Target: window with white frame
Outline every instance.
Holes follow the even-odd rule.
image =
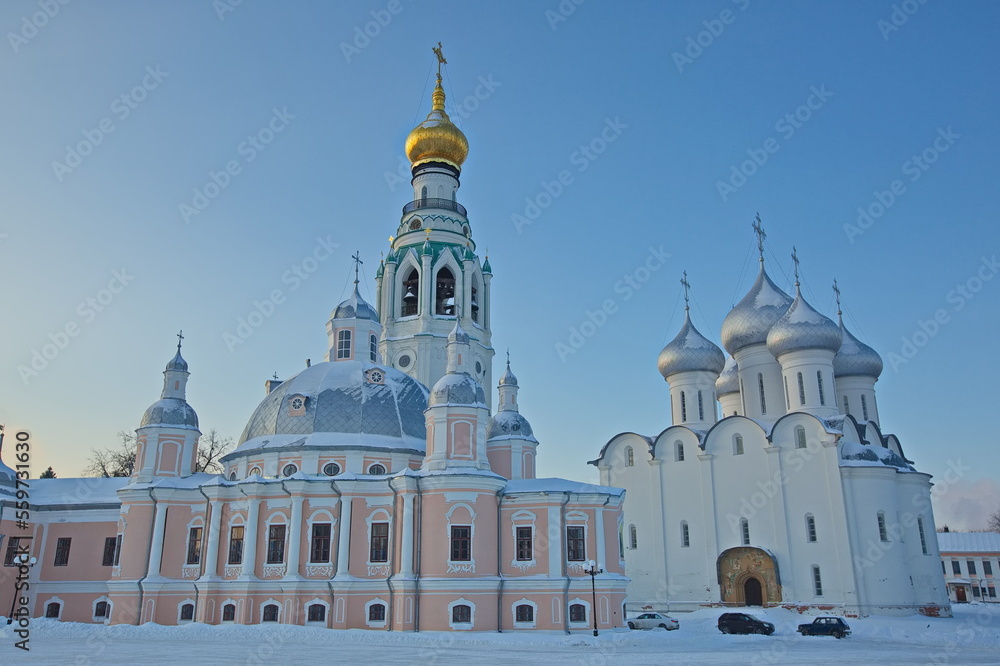
[[[884,542],[888,542],[889,540],[885,515],[884,512],[877,512],[877,524],[879,535],[880,541]]]
[[[200,563],[200,559],[202,538],[202,526],[189,527],[189,534],[186,561],[186,565],[196,565]]]
[[[681,411],[681,421],[687,421],[687,416],[686,395],[685,391],[680,391]]]
[[[284,556],[286,536],[286,526],[283,524],[274,524],[269,526],[268,531],[268,544],[266,562],[268,564],[280,564],[284,562]]]
[[[261,622],[278,622],[279,618],[280,608],[278,604],[274,603],[267,603],[262,609]]]
[[[680,462],[684,461],[685,457],[684,445],[680,440],[675,443],[675,461]]]
[[[734,455],[744,455],[744,441],[742,435],[736,434],[734,437]]]
[[[750,546],[750,533],[748,519],[746,518],[740,518],[740,524],[742,545],[746,546]]]
[[[704,420],[704,411],[703,398],[703,394],[700,389],[697,393],[698,406],[699,420]]]
[[[331,523],[313,523],[311,529],[310,556],[309,563],[328,563],[330,560],[331,528]]]
[[[452,525],[450,528],[450,561],[455,562],[467,562],[472,560],[472,529],[471,525]]]
[[[370,537],[369,562],[375,563],[388,561],[389,522],[372,522],[370,526]]]
[[[800,405],[805,405],[806,403],[805,391],[803,374],[799,371],[797,374],[797,380],[799,395]]]
[[[690,537],[689,526],[687,521],[681,521],[681,547],[690,547]]]
[[[513,603],[514,628],[518,629],[527,628],[534,628],[537,612],[537,605],[533,602],[527,599],[522,599]]]
[[[821,406],[825,406],[825,395],[823,381],[822,371],[817,371],[817,380],[819,399]]]
[[[516,560],[524,562],[532,561],[534,559],[533,546],[533,528],[530,526],[516,526]]]
[[[815,517],[811,514],[807,514],[805,518],[806,524],[806,534],[808,542],[817,542],[817,535]]]
[[[45,617],[52,619],[59,619],[61,612],[62,606],[60,602],[56,601],[51,601],[45,605]]]
[[[766,403],[764,387],[764,383],[762,373],[758,373],[758,386],[759,392],[761,413],[762,415],[766,414]]]
[[[313,602],[307,606],[307,622],[316,623],[325,623],[327,615],[327,606],[321,603]]]
[[[589,608],[589,604],[581,599],[574,599],[570,601],[568,616],[570,625],[586,626],[588,622]]]
[[[632,447],[626,447],[624,451],[625,466],[629,467],[634,466],[634,451]]]
[[[803,426],[796,426],[794,430],[795,442],[795,449],[805,449],[807,446],[806,432]]]
[[[582,526],[568,526],[566,529],[567,551],[567,559],[572,562],[582,562],[586,560],[585,535],[585,528]]]
[[[93,612],[93,621],[105,621],[110,619],[111,606],[109,601],[105,598],[101,598],[94,603]]]
[[[377,361],[377,336],[371,333],[370,338],[370,359],[373,364]]]
[[[222,622],[234,622],[236,614],[236,605],[233,603],[225,603],[222,608]]]
[[[179,605],[178,618],[178,622],[192,622],[194,619],[195,606],[192,600],[186,600]]]
[[[863,420],[868,421],[869,419],[867,403],[866,397],[863,393],[860,397],[861,400]]]
[[[337,359],[347,359],[351,357],[351,345],[352,333],[350,329],[338,331],[337,346]]]
[[[636,526],[633,524],[629,526],[629,537],[630,549],[634,550],[637,549],[638,540],[637,539],[637,531]]]
[[[921,545],[922,554],[926,555],[929,554],[925,532],[923,518],[918,516],[917,522],[918,532]],[[993,574],[989,569],[988,571],[989,561],[984,562],[987,569],[986,574]]]
[[[822,596],[823,594],[822,581],[821,577],[820,568],[818,565],[812,565],[812,574],[814,590],[814,596]]]
[[[231,565],[238,565],[242,563],[244,539],[244,525],[232,525],[230,528],[230,536],[227,563]]]
[[[450,607],[451,623],[455,625],[467,624],[471,625],[473,616],[473,606],[468,603],[456,603]]]

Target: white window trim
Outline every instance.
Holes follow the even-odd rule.
[[[191,623],[195,621],[197,607],[194,599],[189,597],[177,603],[177,623],[178,625]],[[189,603],[193,607],[191,620],[182,620],[181,618],[182,608]]]
[[[265,567],[287,567],[287,562],[289,543],[291,532],[288,518],[279,509],[270,514],[265,522],[264,536],[264,550],[261,564]],[[267,562],[269,548],[270,534],[270,529],[272,525],[283,525],[286,527],[284,545],[282,551],[282,562],[272,563]],[[247,543],[244,540],[244,549]]]
[[[582,511],[570,511],[565,516],[565,523],[563,527],[562,539],[563,555],[569,569],[578,569],[582,572],[586,568],[589,557],[589,528],[590,516]],[[568,555],[568,527],[583,527],[584,533],[584,555],[582,561],[570,561]]]
[[[537,517],[535,513],[525,510],[520,510],[511,515],[511,532],[513,547],[511,566],[524,572],[536,566],[537,562],[536,553],[537,549],[536,544],[536,521]],[[531,529],[532,549],[532,556],[530,560],[517,560],[517,529],[527,527]]]
[[[276,605],[278,609],[277,619],[275,624],[281,624],[282,622],[283,609],[282,605],[278,600],[271,598],[259,603],[259,623],[263,624],[264,622],[263,616],[265,607],[269,605]]]
[[[208,531],[205,527],[205,521],[201,515],[196,515],[190,520],[185,529],[185,544],[182,567],[185,569],[200,569],[202,562],[202,552],[208,536]],[[187,557],[190,546],[191,528],[201,528],[201,542],[198,553],[198,563],[187,563]]]
[[[303,616],[304,624],[308,626],[329,626],[331,615],[331,610],[330,603],[318,597],[314,598],[314,599],[307,601],[303,604]],[[316,604],[318,604],[325,607],[324,621],[310,621],[308,618],[309,607]]]
[[[591,617],[591,605],[587,600],[577,597],[568,601],[565,610],[566,611],[567,625],[571,628],[586,628],[590,626],[592,622]],[[578,603],[585,607],[585,620],[582,622],[575,622],[570,620],[570,608]]]
[[[519,599],[511,604],[511,615],[513,627],[516,629],[535,629],[538,616],[538,607],[536,603],[526,598]],[[517,615],[516,614],[517,607],[522,605],[527,605],[532,607],[532,621],[528,622],[518,622],[516,619]]]
[[[103,595],[93,600],[92,605],[92,612],[91,616],[93,622],[101,622],[105,624],[109,623],[113,606],[107,595]],[[106,614],[103,618],[97,617],[96,612],[97,604],[102,601],[107,603],[107,607],[108,609]]]
[[[46,618],[45,617],[49,603],[59,603],[59,615],[55,618],[47,618],[50,619],[56,619],[61,620],[65,607],[65,603],[59,596],[54,596],[47,599],[42,605],[42,618]]]
[[[389,614],[389,605],[387,601],[381,598],[374,598],[366,603],[364,612],[366,626],[373,628],[384,628],[387,626]],[[370,607],[376,604],[380,604],[384,606],[385,610],[384,615],[384,619],[380,621],[374,621],[370,620]]]
[[[306,531],[307,541],[306,566],[328,565],[332,563],[333,556],[336,545],[336,531],[337,521],[328,510],[322,509],[318,509],[312,513],[306,522]],[[314,523],[329,523],[331,527],[329,554],[328,562],[311,562],[312,548],[312,529]]]
[[[388,559],[385,561],[373,562],[370,560],[371,554],[372,532],[372,524],[376,522],[382,523],[383,522],[388,523],[388,530],[387,553],[391,553],[393,546],[393,523],[391,514],[385,509],[380,508],[370,513],[366,519],[368,541],[366,545],[367,550],[366,557],[366,563],[368,567],[377,566],[386,566],[389,564]],[[331,558],[333,547],[331,544]]]
[[[475,549],[476,513],[470,504],[460,502],[453,505],[446,514],[446,521],[445,532],[448,551],[448,573],[476,573]],[[453,522],[453,513],[460,508],[464,508],[470,516],[468,523],[464,522],[459,523],[455,526],[470,526],[470,560],[455,561],[451,560],[451,530]]]
[[[220,624],[237,624],[239,617],[239,606],[234,598],[228,598],[219,605],[219,620]],[[236,610],[234,613],[234,620],[223,620],[225,606],[232,604]]]
[[[452,602],[448,606],[448,620],[450,628],[454,630],[472,630],[475,625],[475,621],[476,607],[475,603],[464,598],[460,598]],[[453,621],[453,608],[458,605],[466,605],[470,607],[470,622],[466,623],[457,623]]]

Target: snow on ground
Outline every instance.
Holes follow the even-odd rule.
[[[100,626],[33,618],[30,629],[30,654],[13,647],[17,639],[10,628],[0,620],[0,664],[52,664],[84,666],[90,664],[305,664],[325,661],[338,664],[481,664],[570,664],[588,666],[661,664],[667,662],[690,664],[1000,664],[1000,605],[966,605],[954,607],[954,619],[921,617],[848,619],[854,635],[841,640],[828,637],[803,637],[794,632],[797,625],[811,618],[783,609],[756,609],[753,614],[774,623],[778,629],[773,637],[722,635],[715,626],[720,609],[707,609],[688,614],[675,614],[681,623],[678,632],[610,630],[595,638],[590,633],[488,632],[432,632],[410,633],[356,630],[337,631],[285,625],[211,626],[197,624],[175,627],[148,624],[141,626]]]

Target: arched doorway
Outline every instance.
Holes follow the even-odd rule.
[[[746,606],[763,606],[762,586],[758,578],[751,576],[746,578],[743,585],[744,591],[744,600]]]
[[[720,587],[721,601],[726,604],[743,606],[747,605],[766,606],[779,603],[782,599],[780,580],[776,561],[770,553],[762,549],[748,546],[729,548],[721,554],[717,561],[718,582]]]

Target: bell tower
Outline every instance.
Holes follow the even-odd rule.
[[[437,59],[438,71],[432,98],[432,108],[426,119],[411,131],[406,141],[406,153],[411,165],[413,199],[403,207],[401,219],[389,251],[377,270],[377,308],[382,329],[379,342],[379,351],[384,363],[403,371],[431,388],[447,371],[447,338],[459,318],[468,332],[470,350],[466,371],[481,384],[490,385],[492,378],[492,348],[489,310],[491,270],[487,259],[481,262],[477,254],[467,210],[457,199],[462,165],[468,154],[468,142],[463,132],[452,123],[445,109],[445,99],[440,66],[446,63],[440,43],[433,50]]]

